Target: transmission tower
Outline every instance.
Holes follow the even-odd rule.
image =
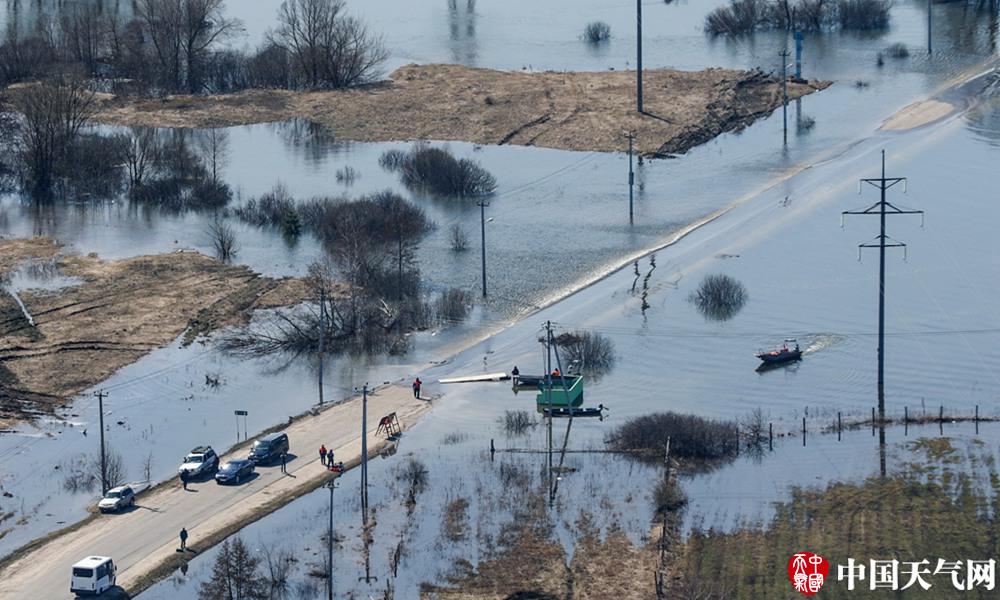
[[[877,380],[878,419],[880,423],[885,423],[884,368],[885,348],[884,344],[885,306],[885,248],[904,248],[904,261],[906,257],[906,244],[888,237],[886,233],[886,215],[921,214],[921,225],[923,225],[923,211],[899,208],[886,200],[886,191],[901,182],[905,193],[906,177],[885,177],[885,150],[881,154],[881,177],[861,179],[859,183],[859,194],[862,184],[868,184],[880,190],[880,200],[864,210],[842,211],[842,225],[844,215],[878,215],[880,219],[880,233],[874,240],[859,245],[859,261],[861,256],[861,250],[867,248],[879,248],[879,276],[878,321]]]

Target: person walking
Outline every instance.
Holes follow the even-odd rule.
[[[186,528],[182,528],[179,535],[180,541],[180,551],[184,552],[188,549],[186,544],[188,537],[188,533]]]
[[[327,450],[325,444],[320,446],[319,453],[322,465],[327,466]]]
[[[412,385],[414,397],[415,398],[419,399],[421,390],[422,383],[419,377],[414,380]]]
[[[179,475],[182,485],[183,490],[188,491],[189,473],[185,470],[181,470]]]

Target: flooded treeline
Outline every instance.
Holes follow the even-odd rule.
[[[30,28],[9,23],[0,50],[0,83],[6,84],[68,73],[87,78],[96,78],[101,86],[118,94],[143,94],[225,92],[255,87],[300,88],[343,88],[371,82],[380,75],[379,68],[387,55],[380,38],[370,32],[364,23],[346,14],[344,0],[291,0],[282,4],[275,16],[275,27],[260,47],[245,51],[232,49],[229,44],[243,32],[241,22],[228,16],[224,0],[136,0],[125,7],[109,2],[79,2],[39,12]]]

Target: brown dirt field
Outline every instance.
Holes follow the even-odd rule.
[[[27,290],[20,294],[37,326],[32,327],[8,293],[0,294],[0,425],[50,412],[71,397],[110,377],[114,372],[169,342],[187,330],[186,343],[219,328],[248,321],[253,309],[290,305],[307,298],[306,286],[301,280],[264,278],[246,267],[227,265],[200,253],[180,252],[110,261],[63,251],[49,238],[0,240],[0,271],[8,270],[25,260],[54,260],[63,274],[81,279],[81,284],[55,291]]]
[[[628,145],[621,132],[631,129],[637,132],[636,149],[647,157],[680,154],[725,132],[740,130],[781,106],[781,81],[759,71],[712,69],[696,72],[656,69],[644,71],[644,115],[635,112],[635,71],[573,72],[511,72],[439,64],[402,66],[391,74],[390,81],[360,89],[337,91],[297,92],[278,90],[253,90],[220,96],[175,96],[160,100],[131,100],[104,95],[97,121],[116,124],[173,127],[225,126],[303,118],[331,127],[339,138],[360,141],[451,140],[488,144],[512,144],[584,151],[624,151]],[[829,82],[788,82],[790,100],[830,86]]]

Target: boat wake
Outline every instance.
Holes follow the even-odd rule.
[[[820,333],[809,337],[809,342],[806,346],[803,352],[804,355],[809,355],[839,344],[846,340],[846,336],[836,334]]]

